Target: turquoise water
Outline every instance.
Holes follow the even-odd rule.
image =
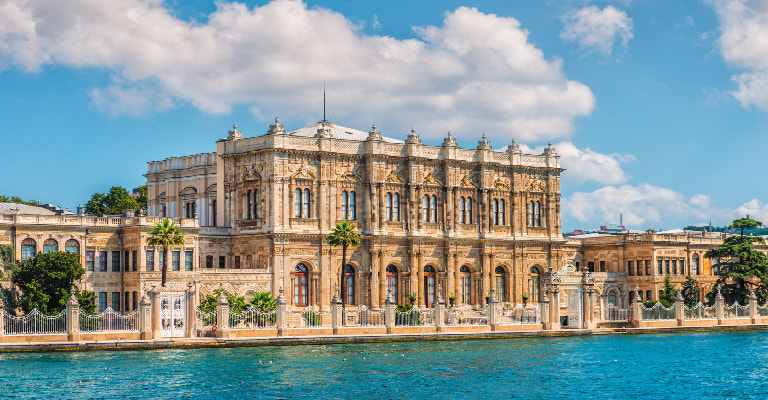
[[[333,398],[362,399],[445,398],[526,399],[610,398],[673,399],[768,398],[768,332],[749,332],[595,336],[587,337],[513,339],[247,348],[0,354],[0,398],[115,398],[134,399],[263,398]]]

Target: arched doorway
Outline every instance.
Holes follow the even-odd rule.
[[[471,272],[468,266],[465,265],[460,268],[460,279],[461,301],[464,304],[471,304]]]
[[[424,282],[425,304],[428,308],[432,308],[434,305],[436,293],[436,278],[435,269],[431,266],[424,266]]]
[[[307,267],[303,264],[299,264],[295,267],[294,284],[293,290],[294,298],[294,302],[293,302],[295,306],[307,306],[308,304],[309,293],[308,292],[308,271]]]
[[[345,285],[344,292],[342,296],[343,297],[342,301],[347,305],[354,305],[355,284],[355,272],[352,266],[347,264],[344,269],[344,275]]]
[[[396,266],[389,264],[386,269],[386,284],[388,292],[392,292],[392,296],[396,303],[400,302],[399,301],[398,292],[398,271]]]
[[[529,291],[529,301],[532,303],[538,303],[540,300],[540,270],[535,266],[530,268]]]
[[[499,302],[505,302],[506,284],[506,273],[504,268],[498,265],[495,269],[495,285],[497,300]]]

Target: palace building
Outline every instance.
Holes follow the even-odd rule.
[[[381,308],[389,291],[398,303],[408,303],[413,294],[416,306],[431,307],[439,297],[455,297],[455,304],[483,307],[492,291],[503,304],[537,303],[558,272],[572,281],[559,298],[562,316],[574,312],[575,298],[583,294],[580,282],[588,280],[594,286],[595,304],[627,307],[630,292],[639,289],[644,299],[656,299],[665,274],[670,274],[677,285],[689,274],[711,288],[718,270],[702,255],[723,241],[719,234],[606,234],[564,239],[561,226],[560,182],[562,171],[559,156],[550,143],[541,154],[524,154],[514,142],[499,152],[483,136],[474,149],[460,148],[449,131],[441,146],[423,144],[414,128],[403,140],[383,136],[374,126],[367,132],[343,127],[325,121],[289,132],[276,120],[263,135],[245,138],[236,125],[212,152],[148,162],[148,216],[102,217],[51,211],[47,208],[0,204],[0,244],[12,245],[21,260],[40,252],[66,250],[78,253],[87,272],[78,286],[96,292],[100,308],[133,309],[144,291],[160,286],[161,250],[146,245],[148,230],[163,218],[171,218],[185,232],[185,245],[169,249],[168,290],[182,291],[193,286],[201,296],[219,289],[245,296],[267,290],[276,296],[281,289],[290,307],[328,309],[335,293],[348,305]],[[347,264],[342,270],[341,249],[330,246],[324,239],[340,221],[349,221],[362,236],[360,245],[349,249]],[[344,278],[345,293],[337,292]]]

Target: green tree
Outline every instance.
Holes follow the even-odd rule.
[[[684,304],[689,307],[692,307],[698,304],[700,296],[700,286],[697,280],[694,279],[690,276],[686,276],[686,280],[682,283],[681,294],[684,300]]]
[[[213,294],[206,295],[199,307],[202,312],[209,313],[215,311],[217,307],[218,297],[222,294],[222,289],[215,289]],[[228,294],[227,299],[231,312],[236,313],[240,313],[247,308],[247,305],[244,297],[233,294]]]
[[[85,272],[84,268],[79,263],[79,255],[69,252],[52,252],[39,254],[27,260],[13,272],[11,280],[21,292],[19,296],[19,305],[26,314],[36,308],[41,312],[48,315],[55,315],[64,309],[71,290],[74,286],[74,281],[80,279]],[[88,311],[88,305],[83,303],[89,302],[91,311],[93,306],[94,293],[86,291],[77,291],[75,295]]]
[[[85,211],[87,214],[98,215],[120,215],[123,210],[135,210],[139,209],[140,205],[138,201],[131,197],[127,189],[119,186],[113,186],[107,194],[99,193],[94,193],[91,198],[86,204]]]
[[[743,236],[743,230],[763,225],[762,223],[748,217],[735,220],[728,229],[740,229],[742,233],[738,236],[728,236],[718,248],[708,250],[704,256],[719,262],[720,274],[714,289],[707,294],[707,299],[709,303],[713,302],[716,294],[716,288],[721,286],[721,292],[726,303],[737,301],[741,304],[746,304],[751,290],[754,290],[759,302],[764,303],[768,298],[768,259],[763,252],[755,250],[754,243],[765,243],[762,237]]]
[[[18,196],[14,196],[0,195],[0,203],[13,203],[34,206],[38,204],[38,201],[30,199],[31,200],[24,200]]]
[[[263,313],[270,313],[276,309],[276,299],[272,297],[270,292],[257,292],[254,297],[250,301],[251,305],[258,310]]]
[[[138,188],[139,192],[139,196],[135,199],[137,203],[137,206],[135,210],[136,215],[141,216],[146,216],[148,210],[147,206],[148,192],[147,185],[143,185]]]
[[[167,272],[167,260],[169,247],[182,245],[184,242],[183,235],[180,229],[168,219],[164,218],[163,220],[155,225],[149,233],[150,236],[147,239],[147,245],[155,247],[159,246],[163,248],[162,273],[161,286],[165,287]]]
[[[341,293],[346,293],[345,288],[345,282],[344,275],[347,257],[346,258],[348,246],[355,246],[359,245],[361,235],[355,231],[355,226],[345,220],[336,224],[334,230],[326,237],[326,241],[333,247],[342,246],[341,283]],[[342,314],[345,310],[345,302],[342,298]]]
[[[666,275],[664,279],[664,287],[661,292],[659,296],[659,300],[663,306],[668,308],[675,304],[676,294],[677,296],[677,290],[671,283],[671,279],[669,275]]]

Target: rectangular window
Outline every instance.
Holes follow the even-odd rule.
[[[665,260],[664,261],[664,268],[665,274],[670,274],[670,261],[671,260],[667,259]]]
[[[678,274],[677,267],[677,260],[671,260],[671,271],[672,275],[676,275]]]
[[[112,251],[112,263],[111,268],[112,266],[112,272],[120,272],[120,252],[118,251]]]
[[[180,269],[180,251],[173,251],[172,254],[172,270],[175,271],[179,271]]]
[[[133,251],[132,252],[132,271],[138,271],[138,262],[137,251],[135,250]]]
[[[628,275],[630,276],[634,276],[634,261],[628,261],[628,267],[627,265]]]
[[[146,250],[146,270],[149,271],[153,271],[154,269],[154,250]]]
[[[130,267],[129,269],[130,264],[129,261],[130,263],[129,257],[130,259],[130,253],[129,251],[125,251],[124,254],[123,267],[123,271],[127,271],[126,272],[130,271]]]
[[[576,261],[575,263],[575,267],[578,272],[580,269],[580,262]]]
[[[163,263],[165,262],[165,258],[164,260],[165,255],[165,251],[163,250],[158,250],[158,266],[159,266],[158,270],[162,270]]]
[[[241,267],[240,260],[240,256],[235,256],[235,264],[234,268],[236,269],[240,269]]]
[[[225,269],[226,267],[226,257],[224,256],[219,256],[219,268],[221,269]]]
[[[209,256],[211,255],[207,256],[206,257],[206,268],[213,268],[213,256]]]
[[[594,272],[594,262],[588,262],[588,271],[590,272]]]
[[[94,271],[94,264],[95,252],[93,251],[86,251],[86,270],[89,271]]]
[[[604,261],[600,261],[600,272],[606,272],[606,262]]]
[[[686,275],[685,266],[685,260],[679,260],[679,266],[680,274],[682,275]]]
[[[103,311],[106,310],[107,306],[107,293],[105,292],[99,292],[98,296],[99,300],[99,311]]]
[[[642,276],[643,274],[643,261],[641,260],[637,260],[637,276]]]
[[[663,261],[661,260],[657,260],[657,274],[659,275],[663,275]]]
[[[192,263],[193,252],[191,251],[185,251],[185,271],[192,271],[193,268]]]
[[[133,300],[132,305],[133,305],[132,309],[135,310],[138,308],[138,300],[139,302],[138,296],[138,292],[133,291]]]
[[[652,273],[651,260],[647,260],[645,261],[646,275],[648,276],[652,275]]]
[[[120,293],[118,292],[113,292],[112,295],[112,309],[119,312],[120,310]]]
[[[107,252],[105,251],[100,251],[99,254],[99,271],[107,271]]]

